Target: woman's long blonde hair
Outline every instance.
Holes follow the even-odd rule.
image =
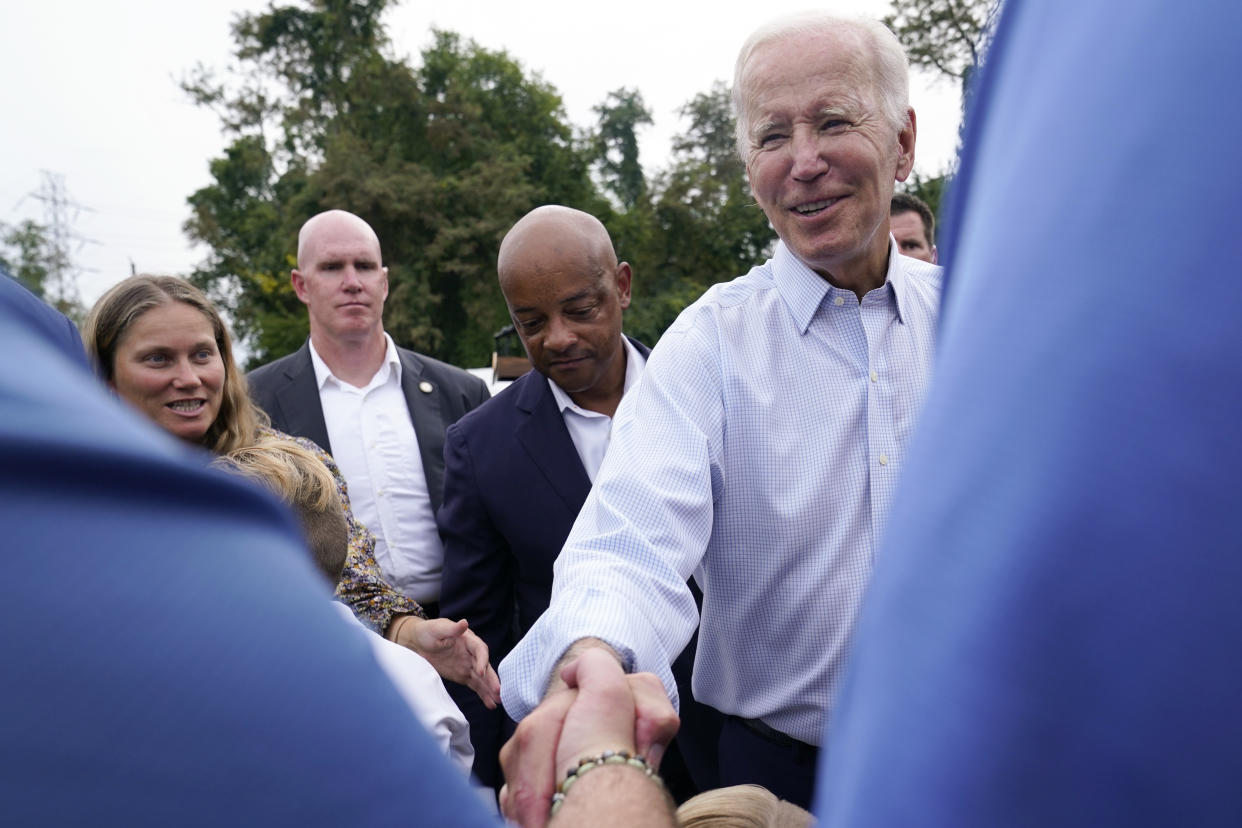
[[[210,322],[225,371],[221,405],[216,418],[200,442],[203,447],[217,454],[223,454],[254,443],[259,427],[267,424],[267,418],[250,400],[246,381],[234,361],[230,335],[218,310],[202,291],[184,279],[168,276],[137,275],[126,279],[111,288],[97,301],[85,320],[82,333],[86,349],[103,379],[111,385],[114,379],[117,347],[135,321],[151,309],[179,301],[196,309]]]

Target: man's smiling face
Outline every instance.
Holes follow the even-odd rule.
[[[785,38],[762,46],[752,55],[745,73],[749,81],[746,105],[749,126],[747,168],[753,193],[779,236],[797,257],[822,275],[832,274],[834,283],[847,288],[853,271],[887,260],[889,208],[895,179],[905,179],[913,163],[914,123],[897,132],[882,114],[866,56],[853,44],[828,34]]]

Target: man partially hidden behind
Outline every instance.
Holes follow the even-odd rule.
[[[487,645],[494,664],[502,658],[548,606],[552,588],[552,567],[605,457],[616,407],[642,374],[649,348],[622,334],[622,314],[631,302],[631,267],[618,259],[605,227],[589,213],[551,204],[536,209],[517,222],[501,242],[497,265],[500,284],[515,326],[535,369],[448,429],[445,448],[445,497],[437,518],[445,544],[442,611],[452,618],[464,618]],[[453,694],[471,723],[476,775],[487,784],[500,785],[497,753],[513,727],[501,710],[485,710],[472,693]],[[687,689],[694,651],[691,644],[678,675]]]
[[[902,254],[934,264],[938,263],[938,253],[935,243],[935,218],[929,206],[916,196],[908,193],[897,193],[892,197],[890,216],[890,229]]]
[[[608,453],[556,565],[552,604],[502,664],[502,698],[509,713],[521,719],[545,700],[537,726],[565,690],[557,665],[588,647],[606,647],[626,669],[658,673],[671,700],[678,696],[669,665],[686,645],[700,617],[686,581],[693,573],[704,591],[693,695],[728,716],[719,739],[720,785],[755,782],[806,808],[811,800],[816,756],[895,485],[930,373],[940,292],[940,268],[898,254],[888,230],[894,181],[906,179],[913,165],[917,121],[907,102],[907,66],[900,44],[881,24],[814,15],[779,22],[752,34],[739,56],[734,87],[739,146],[755,197],[780,238],[771,261],[732,281],[716,285],[684,312],[654,348],[642,380],[617,410]],[[551,798],[550,768],[532,760],[507,781],[510,808]],[[520,725],[517,739],[535,734]]]
[[[333,455],[345,477],[355,514],[376,536],[375,555],[385,578],[406,597],[421,604],[431,617],[438,614],[443,548],[433,517],[442,497],[444,431],[452,422],[490,397],[486,385],[468,372],[397,346],[383,328],[382,315],[388,291],[388,269],[382,265],[379,239],[362,218],[341,210],[330,210],[308,219],[298,235],[298,266],[291,274],[292,285],[309,312],[310,338],[297,352],[250,372],[249,379],[254,401],[268,413],[276,429],[312,440]],[[399,610],[413,612],[412,602]]]

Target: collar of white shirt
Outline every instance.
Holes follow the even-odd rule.
[[[612,418],[601,413],[584,409],[575,404],[566,392],[550,379],[547,379],[569,434],[589,479],[593,482],[601,465],[610,440]],[[639,381],[646,360],[624,335],[622,339],[627,358],[623,396]]]
[[[627,356],[626,373],[623,390],[623,395],[628,392],[641,376],[642,371],[645,364],[645,359],[642,355],[626,337],[622,335],[622,340]],[[568,410],[588,418],[607,417],[605,415],[579,407],[564,390],[551,379],[546,379],[553,394],[559,409],[563,414]]]
[[[801,332],[805,334],[821,304],[825,300],[839,304],[858,301],[854,291],[833,286],[794,255],[783,242],[778,242],[772,260],[772,274],[778,291]],[[867,293],[863,301],[873,296],[882,299],[891,294],[897,313],[897,321],[904,324],[901,312],[904,295],[908,289],[896,242],[891,236],[885,284]]]
[[[365,392],[388,381],[394,375],[399,386],[401,378],[401,365],[394,341],[385,331],[386,348],[384,361],[366,386],[358,389]],[[329,381],[348,388],[357,388],[335,376],[330,368],[318,353],[312,339],[308,341],[317,386],[321,391]]]

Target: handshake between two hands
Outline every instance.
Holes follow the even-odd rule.
[[[657,769],[665,749],[678,729],[679,719],[659,679],[651,673],[625,674],[614,654],[604,646],[586,646],[560,669],[559,678],[539,706],[520,723],[513,737],[500,752],[506,783],[500,794],[501,811],[508,820],[526,828],[542,828],[548,820],[551,801],[559,781],[585,757],[595,757],[607,751],[623,751],[646,758],[650,766]],[[602,810],[609,806],[605,801],[591,803]],[[656,790],[649,781],[642,784]]]

